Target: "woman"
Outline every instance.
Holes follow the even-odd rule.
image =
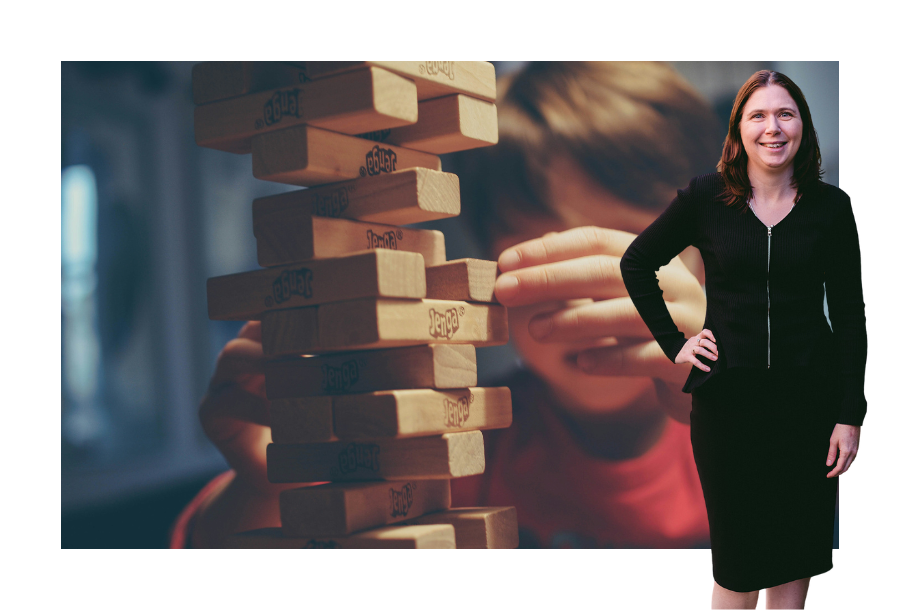
[[[665,212],[634,240],[621,259],[622,276],[634,306],[670,360],[693,365],[682,391],[692,393],[691,440],[709,517],[714,579],[713,607],[755,607],[759,590],[766,587],[769,607],[803,607],[810,578],[831,569],[832,536],[838,475],[846,472],[855,457],[867,405],[863,391],[867,344],[858,237],[849,197],[839,189],[821,182],[819,145],[803,92],[787,77],[774,71],[759,71],[744,84],[735,100],[718,173],[694,178],[686,190],[681,190]],[[676,327],[657,282],[655,271],[690,244],[701,250],[706,273],[707,311],[703,331],[687,339]],[[822,309],[824,283],[831,323],[830,329]]]

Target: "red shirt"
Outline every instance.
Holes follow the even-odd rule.
[[[510,428],[485,432],[486,472],[482,475],[452,480],[452,498],[453,506],[516,506],[520,532],[520,547],[627,548],[709,548],[709,531],[705,504],[692,452],[689,426],[667,418],[665,430],[655,445],[640,457],[617,461],[600,459],[586,452],[550,404],[550,397],[542,383],[529,373],[521,372],[510,382],[514,408],[513,424]]]

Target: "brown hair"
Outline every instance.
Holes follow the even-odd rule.
[[[551,158],[568,155],[590,178],[619,198],[641,208],[652,210],[665,208],[677,187],[683,187],[693,175],[711,172],[718,153],[717,122],[712,109],[674,69],[660,62],[532,62],[515,74],[498,77],[499,144],[451,156],[451,170],[460,174],[463,215],[484,245],[495,235],[514,232],[513,221],[518,214],[558,217],[547,201],[547,168]]]
[[[749,97],[759,88],[777,84],[785,89],[797,105],[802,123],[802,133],[801,142],[794,159],[794,172],[790,184],[798,190],[794,200],[798,202],[805,189],[816,184],[823,174],[821,167],[821,154],[809,107],[802,92],[796,84],[785,75],[774,71],[762,70],[752,75],[743,85],[736,96],[729,122],[728,134],[723,145],[722,155],[716,169],[722,174],[726,185],[723,197],[727,205],[740,205],[746,210],[752,189],[747,171],[748,158],[741,139],[740,125],[744,108]]]

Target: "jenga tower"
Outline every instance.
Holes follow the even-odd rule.
[[[281,493],[281,528],[245,532],[232,537],[233,546],[260,548],[513,548],[519,545],[515,507],[451,508],[450,479],[484,473],[485,459],[482,430],[510,426],[512,413],[509,388],[477,388],[475,348],[508,342],[507,311],[493,299],[496,262],[471,259],[446,261],[443,233],[397,226],[459,215],[460,203],[458,176],[442,172],[439,154],[496,144],[498,135],[494,68],[487,62],[207,62],[194,67],[195,135],[198,145],[236,153],[251,153],[255,178],[311,187],[253,201],[253,226],[261,270],[208,279],[208,315],[215,320],[261,320],[267,394],[272,403],[272,441],[267,450],[268,479],[274,483],[328,482]]]

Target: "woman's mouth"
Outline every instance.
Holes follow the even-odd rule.
[[[776,143],[761,143],[761,145],[767,148],[772,149],[778,149],[783,148],[786,144],[786,142],[778,142]]]

